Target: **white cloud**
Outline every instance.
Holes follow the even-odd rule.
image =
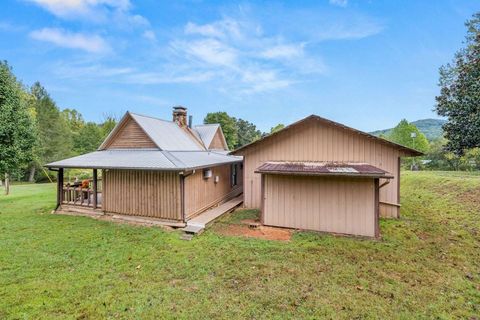
[[[348,4],[348,0],[329,0],[329,2],[330,4],[342,7],[346,7]]]
[[[265,49],[261,54],[263,57],[273,59],[283,58],[288,59],[301,56],[303,55],[303,52],[304,44],[294,45],[289,45],[286,44],[282,45],[276,45]]]
[[[172,47],[181,53],[179,54],[184,54],[195,59],[197,59],[208,64],[215,65],[232,66],[236,63],[237,55],[234,49],[226,44],[215,39],[200,39],[200,40],[177,42],[172,43]]]
[[[57,28],[45,28],[33,31],[29,34],[33,39],[41,41],[49,42],[61,47],[75,49],[79,49],[93,53],[101,53],[109,51],[110,49],[108,45],[103,38],[98,35],[90,35],[79,33],[73,33]]]
[[[129,0],[28,0],[38,5],[53,14],[59,17],[66,18],[74,17],[80,15],[90,15],[94,13],[96,9],[103,6],[109,8],[124,11],[128,10],[131,6]]]
[[[154,31],[150,30],[147,30],[143,32],[142,36],[146,39],[150,40],[151,41],[156,41],[156,35]]]

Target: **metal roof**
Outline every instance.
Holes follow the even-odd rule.
[[[205,150],[200,144],[195,142],[194,138],[190,136],[188,132],[179,127],[176,123],[146,116],[130,113],[133,118],[160,149],[165,151],[176,150],[192,151],[193,150]]]
[[[63,160],[50,163],[44,166],[51,168],[74,168],[119,169],[165,170],[179,171],[184,170],[195,169],[242,161],[242,157],[227,155],[210,151],[165,151],[154,149],[108,149],[94,152]]]
[[[291,124],[282,129],[275,132],[255,141],[238,148],[230,153],[235,154],[251,146],[256,145],[277,135],[280,133],[290,129],[307,121],[319,121],[352,132],[356,133],[368,138],[373,139],[385,144],[401,150],[405,152],[410,156],[420,156],[424,155],[422,152],[390,141],[373,135],[353,128],[347,126],[337,122],[312,114],[312,115]]]
[[[198,135],[203,142],[206,148],[208,148],[212,142],[217,131],[220,126],[219,124],[207,124],[203,125],[197,125],[193,127],[193,129]]]
[[[338,162],[295,162],[273,161],[271,162],[266,162],[256,169],[256,173],[278,174],[291,175],[318,175],[360,177],[383,178],[394,178],[391,174],[386,171],[366,163]]]

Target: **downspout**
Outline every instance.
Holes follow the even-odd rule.
[[[186,222],[185,203],[185,179],[189,176],[193,174],[195,174],[196,171],[194,170],[186,174],[184,172],[180,172],[180,178],[181,198],[181,212],[182,220],[185,224]]]

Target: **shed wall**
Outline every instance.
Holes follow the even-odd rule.
[[[228,199],[241,193],[243,189],[242,188],[243,173],[240,168],[240,162],[237,166],[239,170],[238,175],[238,182],[236,186],[232,187],[231,184],[231,164],[211,168],[212,172],[212,177],[207,179],[203,179],[203,170],[198,170],[193,174],[185,178],[185,213],[187,219],[192,217],[218,203]],[[219,183],[214,182],[215,176],[219,176]]]
[[[137,170],[105,170],[103,174],[103,211],[136,216],[142,216],[173,220],[182,220],[181,211],[181,201],[180,178],[178,172],[147,171]]]
[[[264,175],[264,199],[263,224],[268,225],[336,233],[375,237],[375,192],[373,179],[345,178],[335,178],[300,176],[272,175]]]
[[[401,154],[399,150],[375,139],[371,139],[356,133],[351,132],[335,126],[314,121],[309,121],[279,133],[270,139],[262,142],[240,151],[237,155],[244,155],[244,205],[249,208],[261,209],[261,183],[260,174],[254,173],[255,169],[266,161],[338,161],[365,162],[387,171],[393,175],[394,179],[387,185],[380,189],[380,202],[385,202],[397,204],[399,200],[399,158]],[[380,215],[386,217],[398,217],[399,211],[398,206],[380,204]]]

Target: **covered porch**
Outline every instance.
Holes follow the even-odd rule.
[[[90,178],[80,180],[75,178],[72,182],[71,176],[65,179],[65,168],[59,167],[61,168],[50,168],[50,170],[57,172],[57,209],[64,207],[73,208],[77,207],[102,211],[102,178],[99,178],[97,169],[90,169],[92,173]]]

